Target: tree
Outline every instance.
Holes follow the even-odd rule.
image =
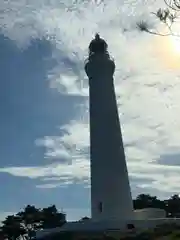
[[[172,196],[171,195],[170,199],[167,200],[167,209],[166,209],[169,216],[172,217],[179,217],[180,215],[180,199],[179,195],[176,194]]]
[[[150,207],[155,207],[155,202],[157,199],[157,197],[153,197],[148,194],[140,194],[140,196],[139,194],[134,202],[135,208],[136,209],[140,209]]]
[[[30,228],[36,228],[36,224],[39,224],[40,212],[40,210],[36,208],[37,207],[31,205],[27,205],[24,209],[24,210],[16,214],[21,218],[21,220],[27,229]]]
[[[165,209],[165,203],[157,198],[156,196],[152,196],[148,194],[141,194],[139,195],[138,195],[136,199],[133,201],[134,205],[135,210],[136,209],[151,208],[158,208]]]
[[[1,230],[2,230],[2,234],[13,240],[20,236],[27,235],[30,240],[33,236],[36,230],[40,228],[50,228],[59,227],[63,225],[66,221],[66,215],[63,213],[58,212],[58,211],[55,205],[50,206],[46,208],[40,209],[39,209],[32,205],[27,205],[23,210],[19,212],[15,215],[8,216],[2,223],[3,224]]]
[[[52,206],[45,208],[43,208],[41,212],[42,216],[42,227],[45,228],[61,227],[66,221],[66,215],[63,213],[58,212],[58,211],[55,205],[52,205]]]
[[[156,18],[160,20],[160,21],[165,27],[163,32],[156,29],[150,29],[150,27],[148,23],[146,21],[142,20],[137,23],[137,27],[140,31],[145,32],[156,35],[163,36],[172,36],[180,37],[180,35],[179,34],[175,34],[172,28],[174,23],[176,23],[177,20],[180,16],[180,0],[164,0],[164,2],[166,6],[166,8],[159,8],[156,12],[152,12],[152,14],[154,14]]]
[[[20,236],[23,236],[26,232],[25,228],[23,227],[21,223],[21,219],[17,216],[11,215],[9,216],[7,216],[5,220],[2,223],[3,225],[1,229],[2,229],[2,234],[3,232],[4,236],[7,236],[8,238],[9,239],[15,239]]]
[[[22,225],[23,225],[27,232],[29,237],[31,238],[33,236],[33,232],[38,229],[41,225],[40,216],[40,209],[38,209],[34,206],[30,205],[28,205],[23,209],[25,210],[20,212],[16,214],[21,220]]]

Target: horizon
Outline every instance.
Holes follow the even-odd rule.
[[[136,23],[141,20],[146,20],[151,28],[165,31],[161,24],[151,13],[161,7],[165,6],[163,0],[135,1],[110,1],[55,1],[46,2],[42,0],[30,2],[20,0],[4,1],[0,2],[0,52],[1,56],[0,65],[1,78],[0,83],[0,141],[0,173],[1,187],[0,210],[0,220],[10,213],[15,213],[28,204],[43,207],[53,204],[67,212],[68,220],[76,220],[90,215],[89,129],[88,102],[88,80],[84,70],[84,61],[88,54],[88,46],[97,31],[107,43],[110,55],[115,59],[116,68],[114,81],[131,188],[133,198],[141,193],[154,195],[161,199],[171,196],[180,192],[179,184],[180,178],[180,152],[179,148],[180,136],[178,132],[180,128],[178,113],[180,109],[179,85],[180,65],[180,54],[177,40],[172,37],[161,37],[142,32],[137,29]],[[178,24],[175,29],[178,33]]]

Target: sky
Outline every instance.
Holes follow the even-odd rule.
[[[151,29],[165,31],[163,27],[151,12],[156,10],[163,5],[163,1],[145,0],[113,0],[109,1],[81,0],[12,0],[8,1],[2,0],[0,4],[0,168],[1,195],[0,200],[0,219],[4,218],[7,214],[16,213],[28,204],[33,204],[39,207],[45,207],[55,203],[58,209],[67,213],[67,220],[76,220],[84,216],[90,216],[89,122],[88,111],[88,80],[84,72],[84,62],[88,53],[88,46],[95,33],[99,32],[109,45],[109,52],[115,60],[116,68],[114,79],[130,181],[133,198],[142,193],[148,193],[157,196],[162,199],[179,193],[180,189],[180,123],[179,119],[180,103],[180,87],[179,76],[180,50],[178,39],[170,37],[161,37],[141,32],[136,28],[136,22],[142,20],[147,21]]]

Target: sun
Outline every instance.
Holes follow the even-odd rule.
[[[163,36],[158,36],[153,43],[154,50],[156,54],[156,58],[158,58],[159,59],[161,64],[165,67],[172,70],[172,69],[176,70],[180,69],[180,37],[176,37],[172,35],[171,36],[167,36],[161,37]]]

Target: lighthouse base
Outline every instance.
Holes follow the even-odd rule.
[[[146,230],[159,229],[160,225],[163,237],[163,231],[165,231],[164,226],[168,227],[169,226],[180,226],[180,218],[176,219],[164,218],[160,219],[156,218],[158,219],[153,219],[135,220],[128,222],[130,223],[124,222],[120,223],[104,222],[94,222],[90,220],[79,222],[67,222],[64,226],[52,229],[42,230],[43,231],[38,231],[36,235],[35,240],[39,240],[60,239],[64,239],[66,238],[74,240],[81,239],[103,239],[103,237],[112,237],[115,239],[124,239],[124,237],[133,236],[138,236],[142,233],[147,233]],[[130,228],[133,224],[135,228]],[[117,223],[117,229],[115,226]]]
[[[50,235],[58,234],[58,236],[60,236],[66,233],[74,236],[73,239],[86,238],[90,239],[93,238],[102,237],[106,235],[119,239],[119,237],[123,235],[124,233],[131,232],[135,230],[134,225],[134,223],[130,221],[114,222],[93,221],[90,219],[88,220],[76,222],[69,222],[65,224],[61,227],[53,228],[55,229],[50,229],[39,231],[36,234],[36,239],[41,240],[46,240],[46,238]]]

